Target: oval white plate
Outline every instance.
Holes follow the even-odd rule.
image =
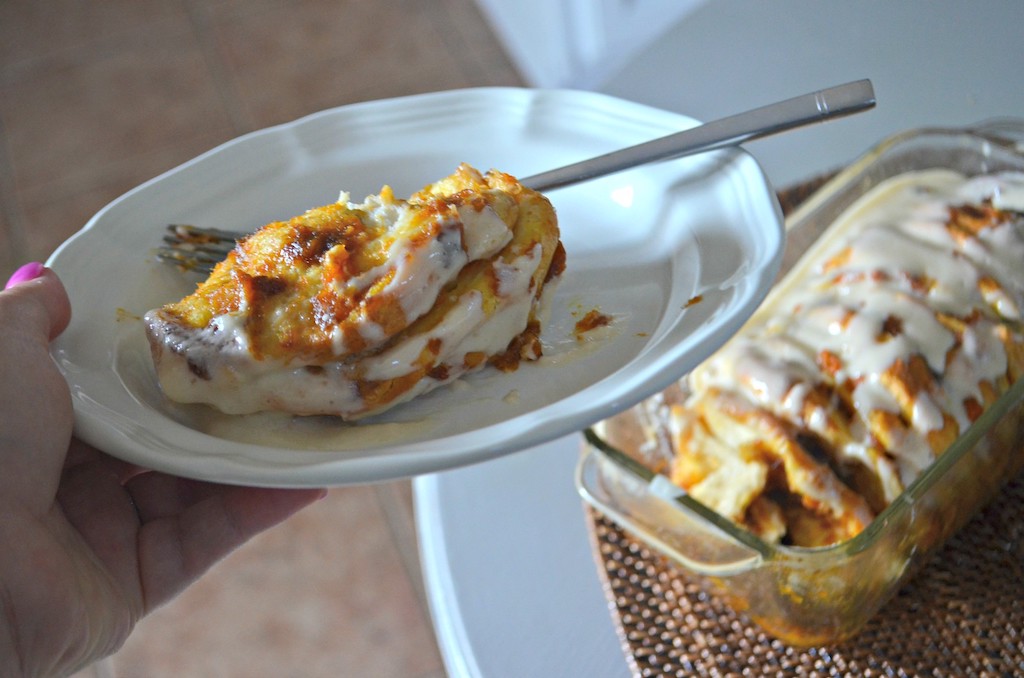
[[[401,197],[453,171],[460,161],[524,176],[695,125],[693,119],[593,93],[496,88],[446,92],[359,104],[327,111],[236,139],[140,186],[107,206],[49,259],[68,287],[74,310],[72,325],[53,345],[53,355],[71,384],[78,436],[109,453],[139,465],[184,476],[241,484],[276,486],[327,486],[399,478],[476,462],[545,442],[605,418],[666,387],[693,367],[735,332],[761,301],[777,272],[783,243],[782,219],[772,190],[756,162],[741,150],[728,150],[633,170],[548,194],[557,208],[568,259],[543,335],[546,357],[509,375],[486,370],[359,425],[344,424],[328,418],[298,418],[269,414],[230,418],[205,407],[175,405],[159,392],[139,318],[145,311],[188,294],[197,282],[151,259],[164,224],[178,222],[246,231],[335,200],[343,188],[357,200],[389,183]],[[575,323],[592,308],[613,317],[612,326],[575,338]]]

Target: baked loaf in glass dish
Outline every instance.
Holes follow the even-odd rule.
[[[545,295],[563,271],[565,260],[555,212],[548,199],[497,170],[484,174],[464,164],[450,176],[429,185],[402,201],[388,187],[356,204],[344,192],[336,203],[316,208],[287,221],[268,224],[243,240],[190,296],[147,313],[144,320],[159,383],[165,395],[176,402],[209,404],[230,415],[272,410],[298,415],[333,415],[350,421],[379,413],[487,365],[513,371],[521,361],[539,358]]]
[[[1024,288],[1024,197],[1024,121],[1009,121],[979,129],[922,129],[888,138],[820,188],[787,219],[787,243],[780,281],[740,333],[677,385],[588,429],[575,482],[585,501],[667,558],[682,574],[723,599],[776,638],[799,647],[836,642],[854,636],[925,562],[998,491],[1004,482],[1024,470],[1024,381],[1021,377]]]
[[[970,177],[946,168],[904,173],[883,182],[849,208],[739,335],[689,375],[684,401],[659,404],[674,454],[669,477],[697,500],[770,542],[822,547],[856,536],[1022,375],[1024,365],[1024,173],[1010,172]]]

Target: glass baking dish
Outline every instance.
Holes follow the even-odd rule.
[[[801,548],[767,543],[687,496],[659,472],[667,469],[669,452],[655,440],[645,439],[643,420],[650,408],[643,403],[585,431],[585,442],[575,478],[580,494],[588,503],[675,563],[681,570],[782,641],[799,646],[830,644],[853,636],[942,544],[1024,467],[1024,380],[1019,380],[864,530],[852,539],[824,548]],[[942,167],[973,175],[1005,170],[1024,170],[1024,120],[998,120],[968,129],[921,129],[888,138],[831,180],[799,207],[787,221],[787,246],[783,274],[849,205],[880,182],[907,171]]]

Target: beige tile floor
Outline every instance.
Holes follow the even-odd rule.
[[[0,0],[0,278],[5,280],[18,264],[44,258],[106,203],[140,183],[234,136],[322,109],[361,100],[471,86],[521,84],[518,76],[470,0]],[[119,654],[81,673],[82,678],[285,676],[356,676],[434,678],[445,673],[430,625],[419,569],[409,482],[332,490],[328,498],[230,556],[185,594],[143,621]]]

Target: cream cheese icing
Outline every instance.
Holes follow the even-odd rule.
[[[944,169],[907,174],[890,180],[852,206],[830,232],[834,234],[788,284],[770,296],[765,308],[743,332],[690,376],[694,392],[716,389],[742,394],[753,402],[821,433],[827,423],[817,414],[804,421],[806,397],[821,377],[820,358],[823,351],[837,356],[835,382],[853,384],[853,407],[861,417],[878,410],[899,414],[901,409],[891,390],[881,381],[896,362],[923,358],[931,372],[944,375],[941,389],[916,391],[908,422],[910,429],[891,450],[892,460],[873,458],[872,464],[908,483],[935,458],[927,436],[946,425],[945,413],[951,415],[962,432],[971,422],[965,403],[982,400],[981,383],[993,383],[1007,373],[1007,357],[1001,334],[1006,320],[1018,321],[1024,304],[1024,217],[1009,220],[974,237],[957,238],[947,226],[951,207],[967,204],[990,204],[1001,209],[1024,211],[1024,174],[1010,173],[971,178]],[[872,456],[865,451],[876,445],[868,425],[854,426],[853,439],[842,453],[862,461]],[[959,335],[941,320],[940,313],[967,319]],[[888,332],[888,324],[898,322],[898,331]]]
[[[229,415],[278,410],[294,414],[334,414],[350,420],[373,415],[495,361],[500,369],[514,369],[519,361],[540,358],[539,321],[564,263],[554,211],[548,201],[501,172],[482,175],[463,164],[456,173],[405,200],[395,200],[389,188],[356,204],[343,192],[336,204],[314,209],[288,222],[274,222],[242,242],[187,299],[146,313],[144,320],[161,388],[175,402],[212,404]]]

